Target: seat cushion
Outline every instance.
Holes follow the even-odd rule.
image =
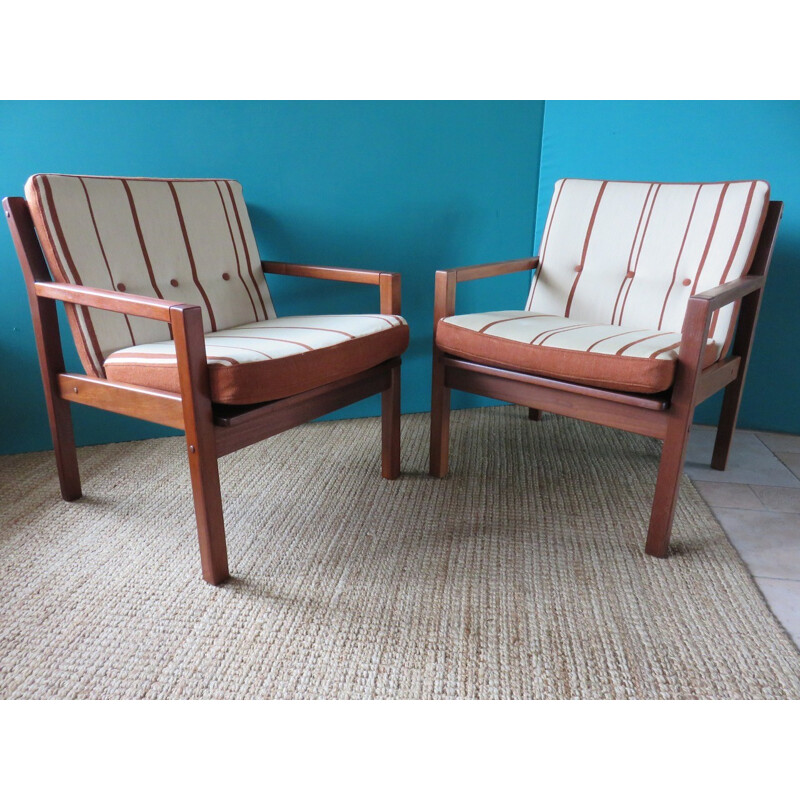
[[[668,389],[673,383],[681,336],[676,332],[581,322],[575,318],[521,311],[499,311],[449,317],[439,320],[435,334],[437,347],[455,356],[486,364],[602,388],[639,393],[654,393]],[[720,347],[714,340],[708,339],[703,366],[713,363],[719,356]]]
[[[287,397],[357,373],[401,354],[409,343],[409,329],[404,319],[398,315],[363,314],[340,316],[329,315],[285,317],[249,323],[205,335],[212,401],[227,404],[250,404]],[[109,379],[175,392],[180,391],[174,342],[163,341],[121,349],[108,356],[103,365]]]

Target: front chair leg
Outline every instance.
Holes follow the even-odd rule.
[[[396,479],[400,473],[400,364],[391,368],[390,386],[383,391],[381,396],[382,418],[382,476],[387,479]]]
[[[210,447],[200,445],[198,437],[192,436],[187,431],[187,446],[201,561],[203,578],[212,585],[217,585],[229,578],[229,572],[217,456]]]
[[[649,555],[662,558],[667,558],[673,521],[680,485],[691,421],[691,413],[687,418],[677,418],[669,425],[663,444],[645,551]]]
[[[540,409],[530,408],[528,410],[528,419],[531,421],[540,421],[542,418],[542,413],[543,413]]]
[[[430,474],[435,477],[443,477],[448,473],[449,451],[450,390],[445,384],[445,371],[439,351],[434,349],[432,380],[430,459]]]

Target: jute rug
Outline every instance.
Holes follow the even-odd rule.
[[[0,458],[0,697],[11,698],[800,698],[800,654],[770,612],[735,551],[692,485],[684,479],[669,561],[644,557],[643,547],[660,445],[652,440],[548,415],[532,424],[518,407],[455,412],[453,419],[451,476],[441,481],[427,477],[428,415],[403,417],[403,476],[394,483],[379,478],[379,423],[374,419],[311,424],[222,459],[221,470],[233,581],[216,589],[202,582],[182,437],[84,448],[79,452],[86,498],[72,505],[60,501],[51,453]]]

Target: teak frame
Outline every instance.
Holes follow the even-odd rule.
[[[711,463],[712,469],[725,470],[734,431],[764,287],[784,203],[771,201],[748,275],[694,296],[689,301],[683,325],[675,381],[671,389],[658,395],[633,394],[596,388],[494,367],[450,356],[436,347],[435,334],[439,319],[455,315],[456,285],[461,282],[538,268],[538,259],[532,258],[438,271],[435,280],[434,329],[430,474],[441,478],[448,472],[450,389],[457,389],[529,407],[529,419],[539,420],[542,410],[661,439],[663,444],[645,550],[646,554],[664,558],[667,554],[693,411],[698,404],[725,387],[725,393]],[[702,369],[703,352],[713,312],[733,302],[741,302],[736,331],[731,352],[706,369]]]
[[[214,586],[229,578],[229,572],[217,458],[379,392],[382,397],[382,476],[390,480],[398,477],[400,469],[400,358],[391,359],[360,373],[281,400],[246,406],[221,406],[211,402],[201,309],[196,305],[178,304],[155,298],[54,282],[41,249],[25,198],[9,196],[2,201],[27,287],[62,497],[69,501],[81,498],[81,486],[69,402],[75,402],[158,423],[185,431],[198,534],[203,578]],[[158,320],[169,324],[175,341],[180,384],[180,394],[66,372],[58,324],[56,301]],[[380,293],[380,312],[386,314],[400,314],[401,275],[396,273],[264,261],[261,265],[265,273],[377,285]]]

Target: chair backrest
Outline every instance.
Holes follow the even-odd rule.
[[[162,298],[201,306],[205,330],[212,331],[275,316],[240,184],[236,181],[105,177],[73,175],[35,174],[26,182],[25,193],[39,240],[54,278],[59,281]],[[68,306],[68,317],[84,367],[91,374],[103,376],[102,363],[107,354],[121,348],[171,338],[165,323],[113,313]]]
[[[690,296],[741,277],[750,267],[769,203],[769,185],[763,181],[740,181],[713,183],[650,183],[572,179],[560,179],[556,184],[540,248],[540,267],[532,280],[527,309],[593,323],[618,324],[637,328],[680,331]],[[730,305],[716,314],[709,335],[726,348],[732,333],[734,309]]]

